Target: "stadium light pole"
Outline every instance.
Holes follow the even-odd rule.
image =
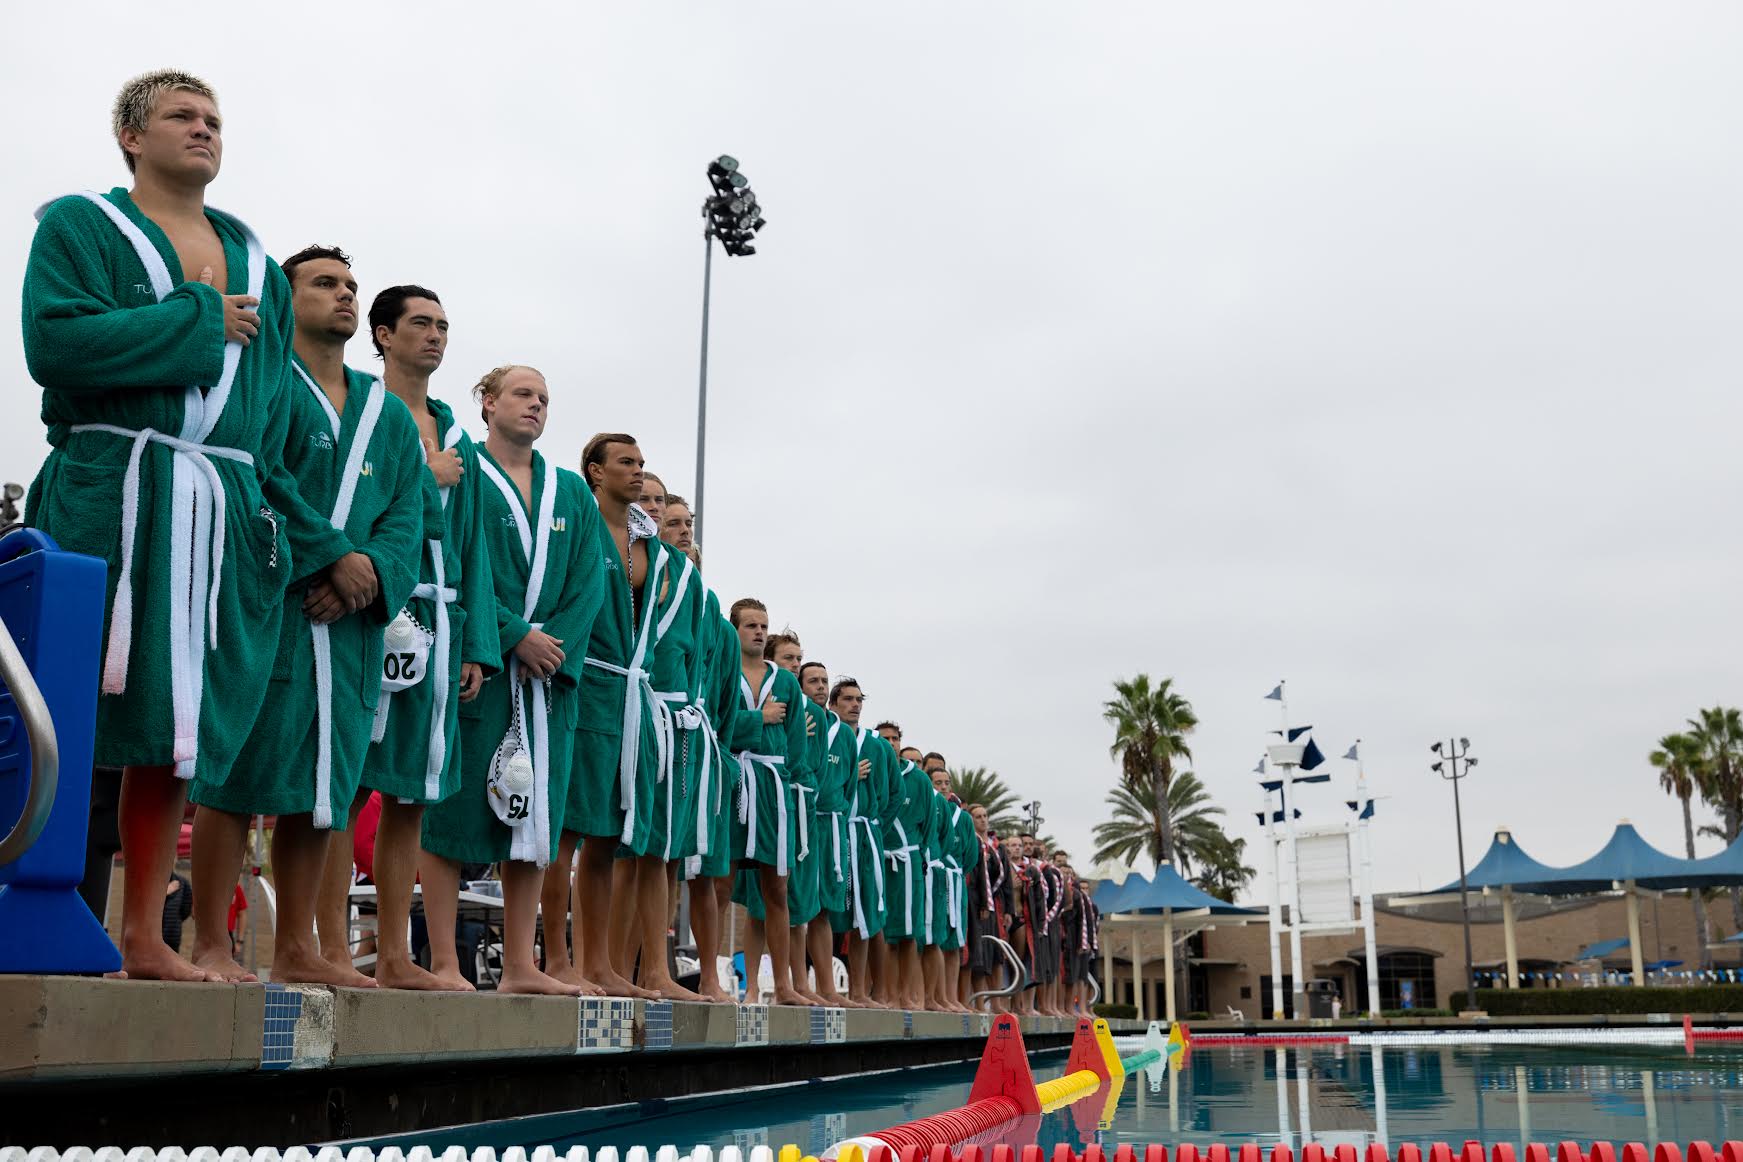
[[[728,155],[721,155],[709,164],[706,171],[712,191],[701,206],[704,225],[705,262],[700,353],[698,418],[694,508],[694,542],[702,544],[705,511],[704,496],[708,355],[712,259],[715,241],[720,240],[722,250],[730,257],[754,255],[756,251],[751,242],[766,222],[747,178],[738,168],[738,160]]]
[[[1437,741],[1430,748],[1437,758],[1430,768],[1452,784],[1455,806],[1455,825],[1457,838],[1460,881],[1460,897],[1464,944],[1464,959],[1467,1007],[1476,1009],[1475,985],[1465,852],[1463,842],[1459,782],[1479,760],[1469,756],[1469,739],[1461,737],[1444,743]]]

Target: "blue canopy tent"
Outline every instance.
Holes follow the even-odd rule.
[[[1631,945],[1627,938],[1618,938],[1595,943],[1584,948],[1573,958],[1577,961],[1594,960],[1602,960]]]
[[[1620,891],[1626,895],[1630,938],[1615,947],[1631,949],[1634,984],[1645,985],[1645,967],[1641,953],[1639,906],[1640,892],[1743,884],[1743,838],[1712,857],[1691,860],[1667,854],[1647,842],[1629,822],[1620,822],[1605,845],[1591,857],[1570,867],[1554,868],[1541,864],[1519,849],[1505,829],[1498,830],[1489,852],[1465,877],[1472,890],[1501,892],[1506,933],[1509,987],[1517,987],[1513,900],[1516,894],[1551,896]],[[1393,899],[1393,903],[1424,902],[1457,894],[1456,881],[1434,894],[1410,899]]]
[[[1174,956],[1175,919],[1201,920],[1212,919],[1222,923],[1245,924],[1250,917],[1264,915],[1264,910],[1240,907],[1215,898],[1186,880],[1168,863],[1162,863],[1150,881],[1134,871],[1121,885],[1105,883],[1091,896],[1107,921],[1118,921],[1132,928],[1132,951],[1134,995],[1138,1000],[1139,1019],[1144,1020],[1142,973],[1143,960],[1138,940],[1142,928],[1155,926],[1159,917],[1164,943],[1164,984],[1165,1016],[1170,1022],[1176,1019]],[[1112,945],[1104,941],[1104,974],[1111,978]]]
[[[1516,932],[1516,892],[1542,894],[1521,886],[1553,876],[1556,870],[1533,858],[1518,845],[1506,827],[1496,829],[1490,847],[1479,862],[1467,871],[1465,881],[1469,890],[1485,894],[1498,893],[1502,904],[1507,988],[1517,989],[1519,978]],[[1454,881],[1437,891],[1423,895],[1391,899],[1392,904],[1440,902],[1459,897],[1460,882]]]

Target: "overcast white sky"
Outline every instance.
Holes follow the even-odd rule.
[[[1276,713],[1263,694],[1287,676],[1295,714],[1334,756],[1360,735],[1381,806],[1375,841],[1382,888],[1433,887],[1456,875],[1449,794],[1426,768],[1432,739],[1466,733],[1481,761],[1464,798],[1472,861],[1499,823],[1548,863],[1584,859],[1625,815],[1662,847],[1681,845],[1680,815],[1645,760],[1656,739],[1703,705],[1743,702],[1737,662],[1743,269],[1743,12],[1728,4],[742,3],[183,6],[77,3],[8,11],[0,59],[0,96],[25,118],[0,179],[0,313],[13,317],[36,204],[60,192],[126,182],[108,127],[113,92],[132,73],[170,64],[209,78],[227,115],[225,169],[210,198],[250,222],[277,256],[315,240],[351,250],[365,294],[402,280],[437,288],[454,324],[438,392],[457,405],[481,371],[511,359],[543,368],[555,397],[546,450],[571,463],[595,430],[631,431],[671,488],[692,494],[704,163],[723,150],[739,156],[770,218],[755,258],[715,263],[707,575],[725,599],[754,593],[921,745],[1004,773],[1084,863],[1114,775],[1100,705],[1117,675],[1171,675],[1200,712],[1196,766],[1243,834],[1256,835],[1253,767]],[[0,334],[16,407],[0,433],[0,473],[28,481],[45,452],[15,329]],[[1350,770],[1307,802],[1309,816],[1335,817]]]

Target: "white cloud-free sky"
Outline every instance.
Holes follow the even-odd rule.
[[[1431,740],[1464,733],[1482,761],[1464,794],[1471,859],[1499,823],[1548,863],[1584,859],[1624,816],[1664,848],[1681,847],[1680,815],[1645,760],[1656,739],[1704,704],[1737,703],[1743,339],[1743,12],[1728,4],[742,3],[187,6],[75,3],[8,12],[0,59],[0,98],[22,116],[0,182],[0,313],[15,313],[34,207],[53,194],[126,182],[109,130],[109,101],[128,75],[170,64],[209,78],[227,115],[225,167],[210,200],[243,216],[279,256],[315,240],[351,250],[365,294],[402,280],[437,288],[454,324],[437,392],[457,404],[482,370],[509,360],[540,366],[554,389],[547,451],[571,463],[593,431],[629,430],[672,489],[692,495],[704,163],[723,150],[740,158],[770,219],[755,258],[715,262],[706,533],[709,581],[728,599],[751,592],[922,745],[1005,774],[1084,863],[1115,772],[1099,707],[1116,675],[1171,675],[1199,712],[1195,764],[1241,834],[1256,835],[1253,767],[1276,713],[1263,694],[1287,676],[1294,713],[1334,756],[1364,738],[1382,888],[1433,887],[1456,875],[1449,793],[1427,768]],[[0,473],[28,481],[45,452],[16,330],[0,334],[15,412],[0,430]],[[1353,770],[1304,803],[1309,816],[1333,817]]]

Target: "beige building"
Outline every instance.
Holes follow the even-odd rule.
[[[1381,1009],[1419,1008],[1449,1008],[1452,993],[1463,989],[1464,951],[1459,905],[1456,901],[1405,907],[1375,907]],[[1176,984],[1178,1015],[1203,1011],[1220,1018],[1235,1010],[1252,1019],[1269,1016],[1271,985],[1268,925],[1262,914],[1244,926],[1221,925],[1185,935],[1185,921],[1175,935],[1184,957]],[[1620,894],[1546,900],[1523,898],[1515,902],[1521,987],[1572,987],[1573,981],[1543,979],[1547,973],[1598,972],[1596,962],[1575,963],[1572,958],[1589,946],[1628,937],[1627,905]],[[1133,1004],[1133,938],[1136,933],[1147,1018],[1163,1014],[1163,932],[1152,922],[1139,927],[1106,917],[1102,927],[1103,973],[1114,981],[1110,1001]],[[1699,969],[1702,959],[1690,899],[1684,893],[1666,893],[1641,903],[1642,954],[1644,962],[1682,961],[1671,973]],[[1366,1009],[1366,968],[1361,929],[1338,935],[1303,935],[1302,945],[1309,978],[1333,981],[1346,1014]],[[1505,984],[1504,937],[1499,897],[1471,894],[1472,957],[1481,988]],[[1714,942],[1735,931],[1729,898],[1721,895],[1707,901]],[[1743,968],[1743,945],[1710,952],[1713,968]],[[1628,971],[1631,953],[1625,945],[1602,961],[1604,971]],[[1280,946],[1286,1007],[1293,984],[1287,935]]]

